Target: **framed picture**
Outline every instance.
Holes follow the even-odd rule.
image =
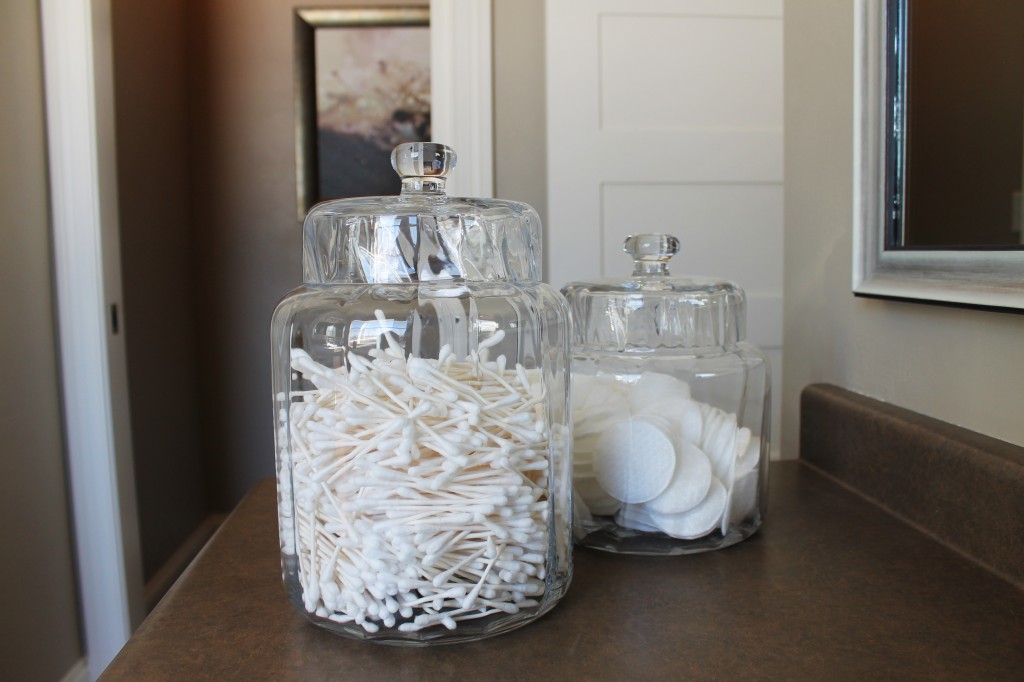
[[[334,198],[398,194],[402,183],[390,165],[390,153],[398,143],[430,140],[430,54],[429,10],[426,6],[295,10],[296,140],[297,201],[300,221],[315,203]]]

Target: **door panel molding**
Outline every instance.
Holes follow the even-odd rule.
[[[430,0],[432,138],[451,147],[458,153],[457,168],[446,181],[449,196],[494,197],[492,46],[492,8],[489,0]]]
[[[683,248],[669,266],[674,274],[720,277],[738,282],[748,294],[747,337],[769,354],[777,377],[781,366],[783,279],[783,8],[781,0],[549,0],[545,2],[548,214],[545,229],[546,280],[556,286],[600,276],[627,277],[630,261],[621,252],[622,239],[629,233],[662,232],[679,236]],[[779,430],[779,387],[773,393],[774,430]]]

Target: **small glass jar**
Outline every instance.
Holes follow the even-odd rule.
[[[574,326],[572,345],[572,403],[574,442],[575,538],[579,544],[619,553],[671,555],[713,550],[739,542],[757,530],[765,516],[767,469],[770,447],[770,377],[767,356],[745,340],[745,295],[731,282],[670,276],[667,262],[679,251],[679,240],[669,235],[647,234],[626,238],[624,250],[635,259],[632,276],[624,280],[571,283],[562,289],[570,304]]]
[[[571,581],[571,483],[568,388],[568,308],[560,293],[540,281],[541,227],[537,213],[526,204],[501,200],[449,198],[444,192],[446,174],[455,164],[455,152],[440,144],[412,143],[396,147],[391,161],[402,179],[401,196],[335,200],[315,205],[304,221],[303,284],[280,301],[272,321],[272,337],[280,539],[285,587],[294,605],[312,622],[337,633],[367,640],[410,645],[471,640],[502,633],[539,617],[559,601]]]

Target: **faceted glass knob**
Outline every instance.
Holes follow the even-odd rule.
[[[446,177],[456,166],[457,156],[453,149],[443,144],[428,142],[413,142],[399,145],[394,149],[391,156],[392,166],[402,179],[402,194],[417,193],[442,194],[444,190]]]
[[[658,234],[641,234],[639,235],[631,235],[624,240],[623,250],[634,258],[634,266],[633,275],[655,275],[666,276],[670,274],[667,265],[668,261],[680,251],[680,241],[672,235]]]

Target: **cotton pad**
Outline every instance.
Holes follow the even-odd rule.
[[[648,403],[640,410],[634,410],[633,416],[649,419],[657,418],[671,424],[671,434],[680,436],[691,443],[698,444],[701,438],[704,418],[698,403],[688,398],[677,397],[666,397],[662,400]]]
[[[660,514],[652,512],[651,517],[660,529],[667,534],[678,539],[695,539],[703,536],[712,531],[718,523],[724,511],[727,500],[726,488],[716,479],[712,479],[711,485],[707,496],[695,508],[680,514]]]
[[[741,429],[737,436],[737,450],[738,456],[735,474],[737,478],[742,475],[758,466],[760,459],[760,454],[761,438],[751,436],[746,439],[745,445],[741,443],[743,431],[749,429]]]
[[[614,375],[602,374],[598,375],[573,375],[573,394],[572,399],[573,411],[586,413],[602,406],[606,403],[625,403],[629,386],[617,379]]]
[[[630,408],[634,414],[639,413],[649,407],[665,402],[674,402],[688,400],[690,396],[690,389],[688,384],[670,375],[656,372],[644,372],[632,386],[629,395],[629,402]]]
[[[643,504],[637,505],[623,505],[616,515],[615,520],[620,526],[631,529],[648,532],[661,532],[661,530],[655,523],[647,506]]]
[[[756,506],[758,497],[757,492],[758,481],[759,479],[758,472],[755,468],[736,478],[730,500],[729,510],[730,516],[734,522],[741,522],[749,516]]]
[[[700,443],[703,431],[703,417],[699,405],[694,401],[690,401],[683,406],[678,416],[680,432],[683,438],[691,443],[696,444]]]
[[[593,476],[576,476],[573,481],[575,498],[584,504],[592,515],[611,515],[616,513],[622,505],[620,501],[612,497],[601,487]]]
[[[711,462],[714,476],[724,482],[730,482],[736,458],[736,415],[728,414],[717,408],[712,408],[706,414],[701,446]]]
[[[601,433],[606,429],[610,422],[629,417],[629,408],[626,396],[627,387],[612,376],[606,375],[573,377],[573,393],[572,406],[574,437],[580,438]]]
[[[617,423],[608,428],[598,441],[593,454],[594,474],[600,486],[614,498],[627,503],[645,502],[656,497],[668,486],[676,465],[676,456],[674,444],[668,435],[656,425],[638,418]]]
[[[664,514],[675,514],[685,512],[695,507],[707,496],[712,482],[712,469],[707,456],[695,445],[685,441],[680,443],[677,449],[676,467],[672,479],[666,489],[657,497],[648,502],[647,506],[652,512]]]

